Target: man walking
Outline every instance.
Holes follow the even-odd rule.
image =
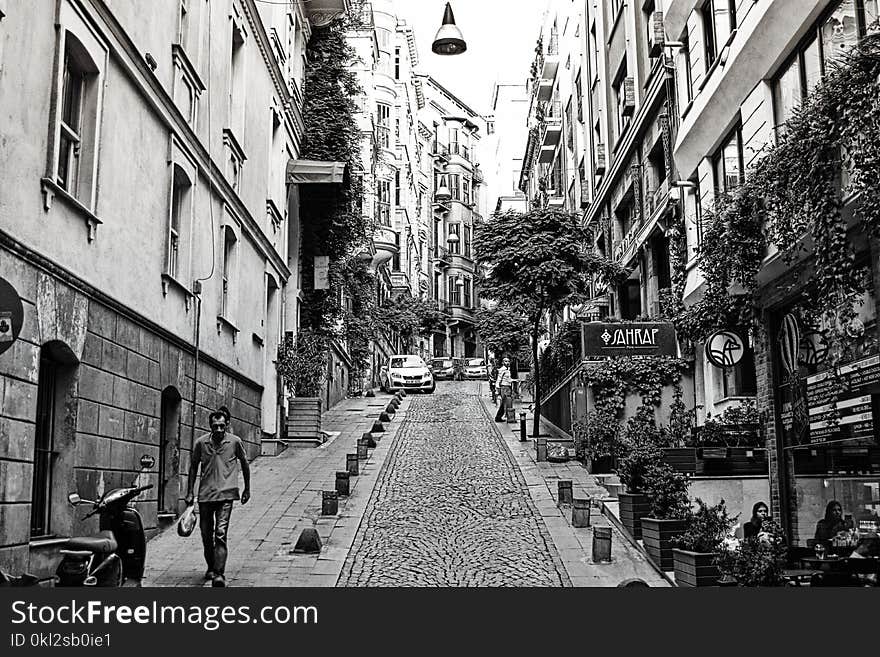
[[[240,499],[242,504],[246,504],[250,498],[250,473],[248,461],[240,438],[227,432],[229,417],[225,407],[212,412],[209,418],[211,433],[200,436],[194,443],[191,456],[185,503],[192,506],[194,498],[193,493],[196,477],[201,465],[201,476],[198,495],[199,503],[200,528],[207,570],[204,578],[212,580],[212,587],[225,587],[225,568],[227,557],[227,532],[234,500]],[[240,465],[245,487],[239,496],[238,469],[236,461]]]
[[[511,362],[509,357],[505,357],[502,362],[502,366],[498,369],[496,381],[496,388],[501,397],[501,400],[495,418],[495,422],[504,422],[506,410],[512,403],[512,387],[510,369]]]

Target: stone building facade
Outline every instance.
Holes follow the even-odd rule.
[[[273,357],[285,326],[296,326],[298,227],[284,170],[297,156],[302,129],[300,112],[305,48],[312,27],[301,3],[267,5],[248,0],[161,0],[152,4],[148,22],[137,4],[97,0],[43,0],[6,6],[0,25],[0,161],[5,191],[0,198],[0,275],[15,286],[26,310],[22,337],[0,359],[0,566],[13,572],[28,570],[46,578],[57,561],[57,546],[68,535],[96,531],[97,519],[81,522],[65,502],[70,490],[90,499],[135,479],[143,454],[156,459],[147,476],[155,487],[136,502],[151,533],[180,509],[192,439],[207,429],[207,412],[223,403],[232,411],[231,430],[244,440],[249,458],[259,454],[261,439],[277,435],[281,407]]]

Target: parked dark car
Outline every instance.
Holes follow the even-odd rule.
[[[431,362],[431,367],[435,380],[452,380],[455,372],[453,360],[452,358],[441,358],[433,358]]]

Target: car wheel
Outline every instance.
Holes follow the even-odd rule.
[[[432,384],[431,388],[426,391],[430,394],[432,394],[434,393],[436,388],[436,384]]]

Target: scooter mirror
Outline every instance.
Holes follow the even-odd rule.
[[[69,503],[73,506],[74,506],[78,505],[81,501],[81,500],[80,496],[76,493],[70,493],[67,498]]]

